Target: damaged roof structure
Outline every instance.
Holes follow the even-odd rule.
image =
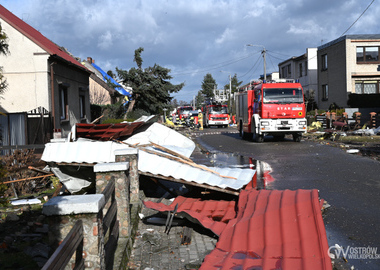
[[[145,131],[137,132],[135,131],[150,124],[146,122],[135,121],[137,122],[110,125],[78,124],[74,126],[72,132],[69,136],[71,141],[47,143],[41,158],[45,162],[55,164],[53,170],[68,190],[73,193],[79,191],[78,183],[84,187],[90,186],[90,182],[76,177],[72,177],[59,171],[58,165],[80,164],[90,166],[95,164],[115,162],[115,155],[117,150],[132,148],[138,148],[138,169],[140,174],[165,180],[202,187],[238,195],[238,191],[252,181],[256,171],[250,169],[228,168],[217,168],[196,164],[189,158],[196,147],[194,142],[177,132],[158,123],[152,123]],[[121,141],[114,139],[129,136],[131,137]]]
[[[178,132],[158,123],[150,123],[151,118],[131,123],[124,123],[113,126],[99,125],[75,125],[68,141],[54,142],[47,144],[41,159],[53,166],[53,171],[70,192],[77,192],[91,182],[67,171],[61,172],[63,165],[78,164],[90,167],[98,164],[115,163],[115,156],[119,150],[133,148],[138,150],[138,171],[140,175],[171,182],[200,187],[237,196],[237,200],[205,200],[177,195],[170,205],[148,201],[144,202],[145,207],[162,212],[173,213],[177,216],[199,224],[208,229],[218,236],[218,241],[214,250],[205,257],[200,269],[332,269],[331,260],[328,253],[328,244],[321,211],[322,206],[317,190],[257,190],[249,184],[256,178],[256,171],[251,169],[209,167],[195,163],[190,158],[195,148],[194,142]]]
[[[215,248],[210,254],[205,257],[200,269],[312,269],[332,269],[331,261],[328,252],[328,245],[326,233],[321,213],[321,204],[317,190],[256,190],[241,190],[236,212],[234,203],[208,200],[204,201],[177,197],[170,206],[161,203],[145,202],[145,206],[162,212],[171,211],[177,206],[177,215],[185,217],[190,220],[194,220],[215,233],[219,238]]]

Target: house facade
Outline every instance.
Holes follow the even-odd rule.
[[[279,68],[280,78],[287,79],[291,79],[298,80],[304,89],[304,93],[307,98],[313,98],[314,100],[318,100],[318,81],[317,68],[318,64],[317,53],[317,48],[307,48],[306,53],[300,56],[291,58],[279,63]]]
[[[380,82],[380,61],[379,57],[380,43],[380,35],[375,34],[371,35],[349,35],[343,36],[319,47],[317,52],[318,62],[318,104],[320,109],[329,109],[330,105],[334,103],[340,107],[348,107],[351,105],[349,99],[364,97],[363,95],[370,95],[379,94]],[[380,104],[372,104],[380,108]]]
[[[42,107],[52,115],[52,127],[56,134],[66,137],[75,123],[88,123],[91,119],[89,93],[89,79],[91,72],[65,50],[51,41],[25,22],[0,5],[0,23],[8,38],[9,49],[10,53],[6,56],[0,56],[0,63],[3,68],[3,72],[8,84],[8,88],[2,96],[1,105],[4,113],[28,112]]]

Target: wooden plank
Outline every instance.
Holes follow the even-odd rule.
[[[202,170],[211,172],[224,178],[234,179],[236,180],[237,178],[229,176],[222,175],[219,173],[205,166],[197,164],[192,161],[190,162],[181,158],[180,158],[166,154],[157,152],[152,150],[146,149],[143,147],[142,147],[135,145],[130,144],[122,141],[114,140],[116,142],[128,145],[129,147],[136,148],[142,151],[162,157],[182,163],[186,164],[191,166]]]
[[[111,223],[116,219],[117,209],[117,205],[116,201],[114,201],[108,210],[103,220],[103,233],[105,236],[107,232],[110,227]]]
[[[28,180],[32,180],[40,178],[45,178],[50,176],[54,176],[54,174],[47,174],[45,175],[39,176],[27,178],[15,180],[4,182],[2,183],[5,184],[19,182]]]
[[[117,221],[114,226],[112,230],[109,238],[104,248],[105,252],[105,261],[106,265],[109,265],[110,260],[113,258],[115,249],[116,249],[119,236],[119,221]]]
[[[58,269],[59,270],[64,269],[70,260],[72,256],[79,246],[82,249],[77,253],[82,254],[83,252],[83,225],[82,220],[78,220],[60,245],[46,263],[41,270],[54,270]],[[76,265],[75,269],[83,269],[84,267],[84,263],[83,258],[80,261],[78,258],[78,263],[83,265],[83,266]]]

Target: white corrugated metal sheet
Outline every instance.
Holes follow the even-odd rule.
[[[94,141],[86,139],[79,139],[75,142],[67,142],[47,143],[43,153],[41,159],[46,162],[67,163],[100,163],[115,162],[115,158],[114,151],[118,149],[124,149],[129,147],[115,142],[107,141],[108,142],[99,141]]]
[[[227,168],[219,168],[203,166],[203,169],[159,156],[141,151],[139,152],[138,167],[139,171],[167,177],[171,177],[201,184],[205,184],[222,188],[229,188],[237,190],[242,188],[251,181],[256,171],[249,169]],[[218,173],[211,173],[208,169],[216,171]],[[233,177],[237,179],[229,178]]]
[[[138,167],[139,171],[167,177],[170,177],[200,184],[205,184],[222,188],[229,188],[237,190],[242,188],[251,181],[256,171],[250,169],[228,168],[212,168],[204,166],[200,168],[196,164],[192,166],[175,160],[146,152],[143,150],[139,150]],[[66,163],[106,163],[115,162],[115,151],[129,148],[127,145],[115,142],[107,141],[93,141],[85,139],[79,139],[75,142],[67,142],[47,143],[41,159],[47,162]],[[133,136],[124,142],[132,144],[144,145],[153,142],[178,153],[184,156],[189,157],[194,150],[195,146],[194,142],[181,134],[160,124],[155,123],[147,130]],[[148,147],[147,149],[155,151],[154,147]],[[162,151],[157,151],[157,153],[162,153]],[[216,172],[210,172],[211,169]],[[164,154],[172,156],[166,153]]]

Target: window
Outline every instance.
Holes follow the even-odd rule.
[[[303,76],[302,67],[302,63],[300,63],[299,66],[299,77],[302,77]]]
[[[67,86],[63,85],[64,84],[59,84],[59,93],[60,111],[60,119],[63,120],[68,120],[68,108],[67,91]]]
[[[290,77],[291,73],[291,65],[290,64],[286,67],[289,67],[287,68],[288,70],[288,74]]]
[[[322,85],[322,101],[327,101],[328,99],[328,94],[329,96],[328,89],[328,85],[326,84],[327,85]]]
[[[356,81],[355,86],[355,93],[360,94],[375,94],[379,93],[379,85],[380,81]]]
[[[79,104],[80,114],[80,118],[82,118],[82,119],[86,117],[85,110],[85,96],[82,94],[80,94],[79,97]]]
[[[369,47],[357,47],[356,49],[356,53],[357,63],[379,63],[379,47],[377,46],[373,46]]]
[[[307,74],[308,66],[308,62],[305,62],[305,73],[304,71],[305,75],[305,76],[309,75]]]
[[[286,78],[287,76],[286,67],[282,67],[281,69],[282,73],[282,78]]]
[[[328,66],[327,61],[327,54],[323,54],[325,55],[322,55],[322,60],[321,58],[322,62],[321,60],[322,64],[322,71],[325,70],[327,70]]]

